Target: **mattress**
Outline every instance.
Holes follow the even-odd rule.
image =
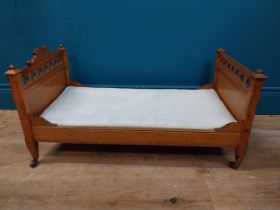
[[[188,129],[213,129],[222,127],[232,122],[237,122],[227,109],[217,94],[214,89],[200,89],[196,90],[174,89],[134,89],[112,88],[102,88],[76,87],[68,86],[61,94],[40,116],[49,122],[61,126],[85,126],[108,127],[165,128]]]

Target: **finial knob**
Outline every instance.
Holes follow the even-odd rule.
[[[16,70],[16,67],[12,64],[11,64],[8,69],[9,70]]]
[[[256,72],[258,74],[263,74],[263,70],[261,69],[257,69]]]
[[[27,60],[26,63],[28,66],[32,65],[32,60]]]
[[[11,76],[16,75],[18,71],[16,67],[17,66],[15,66],[11,64],[8,68],[8,69],[5,73],[7,76]]]
[[[268,78],[265,74],[264,76],[264,71],[261,69],[257,69],[255,74],[255,78],[258,79],[264,80]]]
[[[225,53],[226,51],[226,50],[222,48],[218,48],[220,49],[217,49],[217,53]]]

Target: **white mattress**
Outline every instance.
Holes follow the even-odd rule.
[[[193,90],[163,89],[133,89],[76,87],[68,86],[62,93],[42,114],[41,117],[50,122],[62,126],[83,126],[118,127],[164,128],[195,129],[213,129],[222,127],[231,122],[236,122],[216,93],[214,89],[204,90],[205,89]]]

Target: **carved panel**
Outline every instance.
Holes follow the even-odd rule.
[[[27,88],[42,78],[47,74],[59,68],[63,65],[63,59],[61,51],[49,52],[47,47],[42,47],[34,50],[32,59],[26,62],[26,66],[21,73],[22,83],[25,88]]]
[[[218,59],[219,63],[224,67],[223,69],[229,73],[233,75],[238,78],[241,83],[242,83],[245,88],[250,88],[252,83],[252,78],[248,77],[240,68],[233,63],[226,59],[221,56],[219,56]]]

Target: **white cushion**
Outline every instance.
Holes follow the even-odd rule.
[[[222,127],[232,122],[237,122],[227,109],[217,94],[213,89],[184,90],[172,89],[137,89],[105,88],[75,87],[69,86],[62,93],[42,114],[41,117],[52,123],[62,126],[83,126],[118,127],[160,128],[198,129],[213,129]]]

